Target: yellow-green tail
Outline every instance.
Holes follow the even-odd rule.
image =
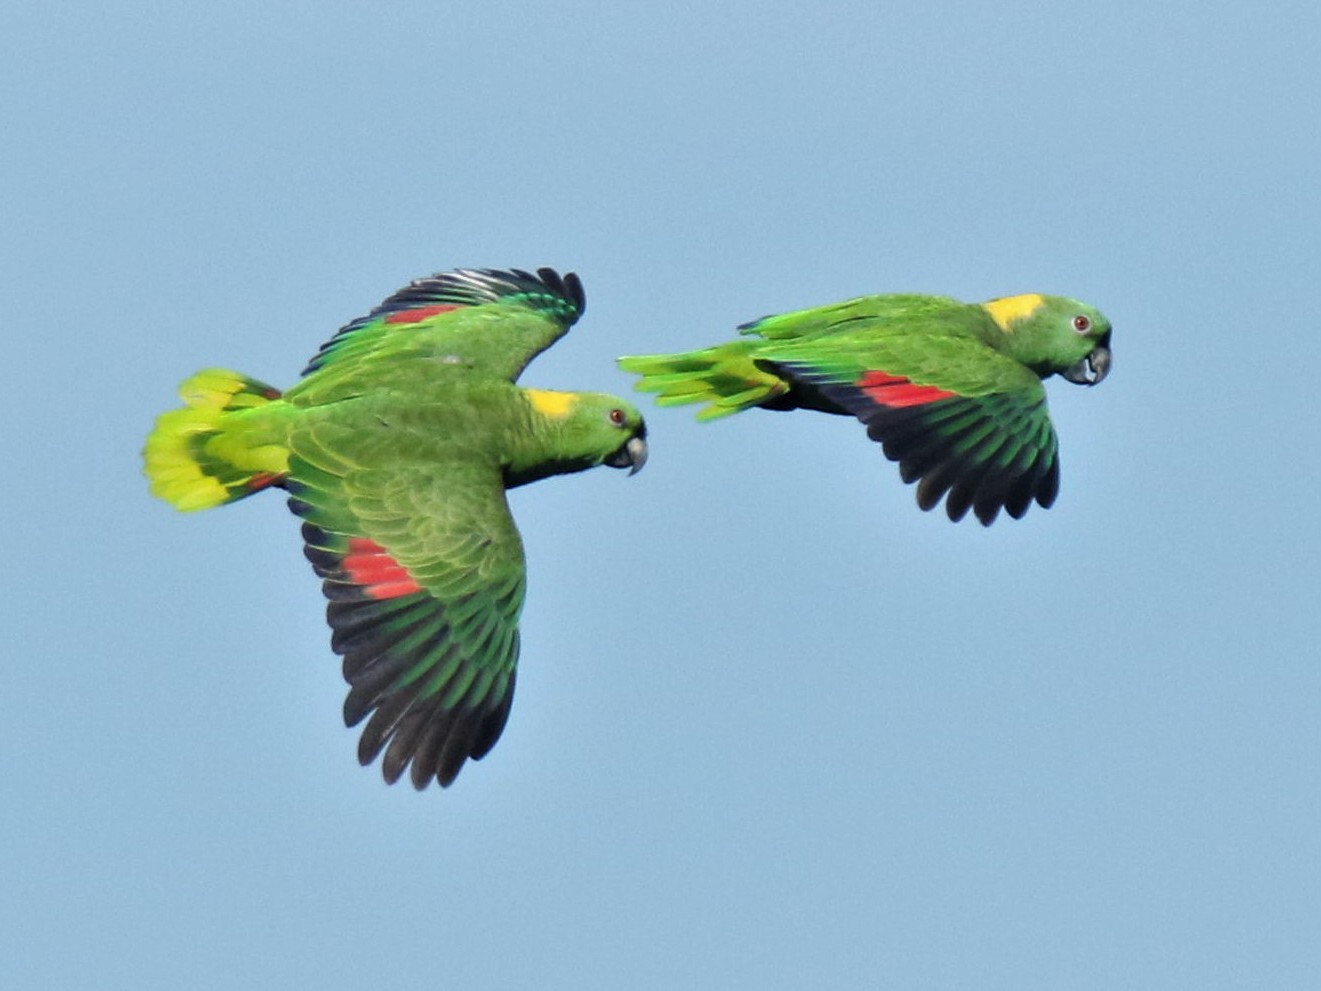
[[[144,451],[144,467],[152,493],[183,511],[193,511],[229,503],[282,480],[287,472],[288,450],[251,413],[281,398],[279,390],[229,370],[209,369],[191,376],[178,389],[186,407],[161,414],[147,439]]]
[[[621,357],[618,361],[620,369],[641,376],[635,387],[638,391],[657,393],[656,401],[661,407],[703,402],[710,404],[697,413],[697,419],[705,421],[735,413],[756,405],[761,405],[788,391],[789,385],[773,373],[759,366],[751,355],[747,344],[738,341],[689,353]]]

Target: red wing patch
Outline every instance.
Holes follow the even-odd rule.
[[[354,537],[349,540],[347,553],[342,559],[342,568],[352,582],[362,587],[372,599],[386,599],[414,593],[421,590],[421,586],[379,544],[368,538]]]
[[[900,408],[921,405],[957,396],[956,394],[933,386],[914,385],[907,377],[890,375],[881,371],[867,371],[857,383],[857,387],[876,403],[891,408]]]
[[[280,483],[286,476],[278,474],[266,472],[258,472],[250,477],[244,484],[249,492],[255,492],[273,485]]]
[[[457,304],[439,304],[403,310],[389,314],[385,319],[385,324],[404,324],[417,323],[434,316],[462,308]]]

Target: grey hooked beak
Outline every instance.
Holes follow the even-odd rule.
[[[1060,373],[1065,379],[1076,384],[1092,386],[1100,383],[1107,376],[1112,364],[1112,355],[1108,346],[1099,345],[1086,356]]]
[[[619,468],[630,467],[629,476],[639,472],[647,461],[648,451],[645,439],[641,436],[633,436],[625,444],[605,459],[604,463],[609,466]]]

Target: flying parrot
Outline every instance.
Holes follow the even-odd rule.
[[[1056,373],[1077,384],[1095,385],[1105,378],[1111,364],[1111,324],[1096,308],[1073,299],[1036,294],[1018,295],[970,305],[939,295],[891,294],[866,296],[831,305],[768,317],[740,326],[743,338],[688,353],[620,357],[620,368],[640,376],[636,389],[656,393],[659,406],[706,402],[697,419],[713,419],[754,407],[775,410],[808,409],[858,417],[889,459],[897,462],[904,483],[918,482],[917,503],[928,511],[944,499],[949,519],[959,521],[970,508],[984,525],[991,525],[1001,508],[1020,519],[1033,500],[1048,508],[1057,496],[1059,477],[1057,437],[1047,412],[1043,380]]]
[[[634,405],[610,395],[524,389],[514,384],[528,362],[567,332],[585,308],[579,277],[543,268],[536,271],[458,270],[416,280],[337,332],[311,360],[297,384],[283,392],[236,372],[214,369],[195,374],[179,388],[185,407],[160,415],[144,447],[145,470],[152,492],[185,512],[222,505],[271,487],[286,490],[290,509],[301,518],[305,554],[322,580],[334,652],[341,655],[349,690],[343,709],[347,726],[367,720],[357,752],[363,766],[382,756],[383,777],[393,784],[408,767],[415,788],[452,783],[467,758],[482,759],[500,737],[511,707],[519,647],[518,621],[525,594],[525,552],[506,500],[506,490],[544,478],[605,465],[639,471],[646,459],[645,425]]]

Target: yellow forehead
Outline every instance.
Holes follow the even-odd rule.
[[[1035,313],[1046,302],[1041,294],[1024,294],[997,299],[981,304],[1000,328],[1007,333],[1012,332],[1012,324]]]
[[[542,415],[549,418],[558,419],[566,417],[577,401],[577,397],[574,393],[533,389],[525,389],[524,393],[535,410]]]

